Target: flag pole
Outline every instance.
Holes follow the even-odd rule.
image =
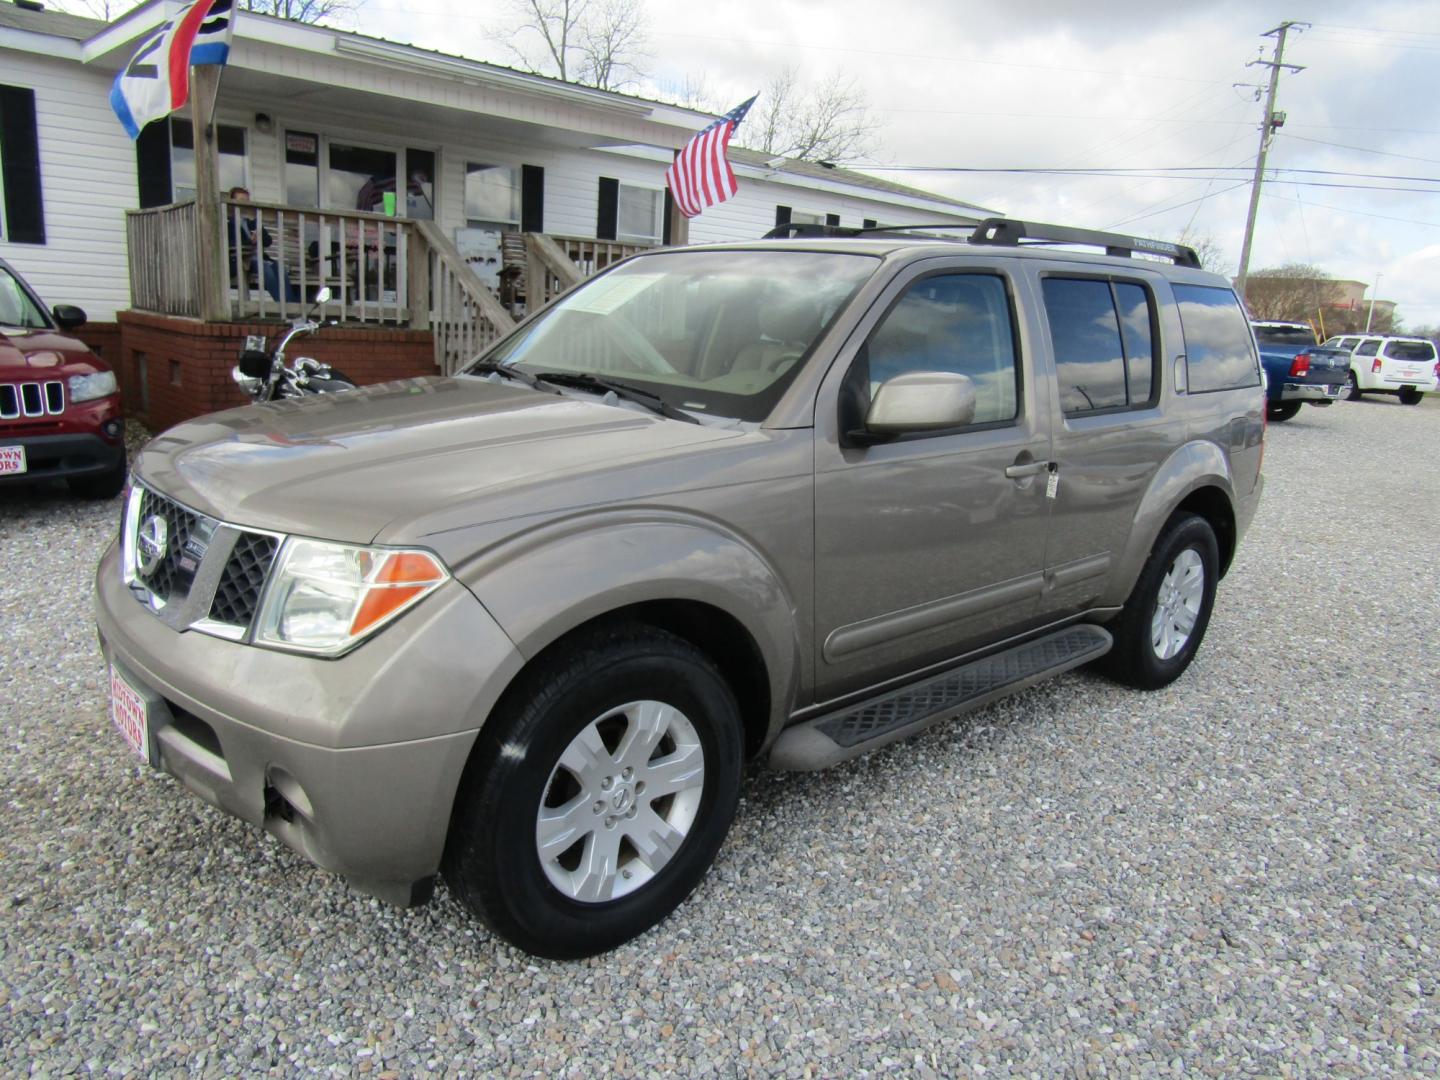
[[[190,97],[196,182],[196,233],[198,314],[202,320],[209,322],[226,321],[230,315],[228,300],[228,277],[225,257],[224,226],[219,187],[218,142],[213,120],[223,66],[207,64],[190,67]]]
[[[689,218],[679,211],[668,182],[664,189],[665,243],[670,246],[684,246],[689,244]],[[674,150],[673,157],[677,159],[682,151]]]

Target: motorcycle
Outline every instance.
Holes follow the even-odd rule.
[[[320,290],[310,311],[300,319],[296,320],[272,352],[267,352],[268,338],[258,335],[247,336],[237,365],[232,368],[232,378],[256,403],[352,390],[358,385],[342,372],[309,357],[298,357],[292,365],[286,366],[286,351],[296,338],[316,332],[326,325],[314,318],[319,308],[331,299],[329,287]]]

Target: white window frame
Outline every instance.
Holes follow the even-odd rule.
[[[519,231],[523,213],[523,181],[522,168],[520,164],[505,160],[479,161],[466,154],[462,174],[462,184],[460,194],[460,210],[464,228],[484,228],[496,225],[502,226],[502,231]],[[485,218],[471,218],[466,203],[465,182],[470,174],[470,166],[477,166],[487,169],[509,169],[515,194],[515,216],[511,219]]]
[[[791,224],[826,225],[826,213],[801,210],[792,208],[790,222]]]
[[[244,123],[232,123],[216,116],[214,123],[216,128],[227,127],[241,130],[244,136],[243,173],[242,185],[249,191],[252,181],[253,172],[252,163],[252,150],[255,133],[251,127]],[[190,123],[192,128],[192,162],[194,154],[194,127],[192,118],[187,115],[166,117],[166,133],[169,146],[169,159],[171,198],[172,202],[184,201],[180,195],[180,189],[175,179],[175,147],[171,121],[177,119]],[[195,195],[193,189],[188,198],[193,199]],[[224,195],[226,190],[222,190],[219,194]]]
[[[664,189],[650,185],[630,182],[625,180],[617,180],[616,212],[615,229],[616,243],[650,243],[659,244],[662,238],[664,206]],[[660,196],[655,201],[656,206],[653,224],[654,232],[649,235],[621,232],[621,205],[625,188],[647,192]]]

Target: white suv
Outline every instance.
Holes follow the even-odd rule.
[[[1378,392],[1398,395],[1402,403],[1414,405],[1421,401],[1423,394],[1435,391],[1440,383],[1440,368],[1434,343],[1427,339],[1381,336],[1349,336],[1330,337],[1324,344],[1350,351],[1351,357],[1347,400],[1359,400],[1364,392]]]

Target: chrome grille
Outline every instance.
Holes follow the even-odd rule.
[[[63,381],[53,380],[45,382],[33,382],[0,384],[0,419],[15,419],[21,417],[36,417],[61,414],[65,408]]]
[[[202,521],[202,517],[171,500],[145,488],[142,497],[138,519],[141,524],[154,515],[161,517],[166,524],[166,551],[152,571],[147,575],[137,568],[136,575],[151,593],[163,601],[169,601],[177,583],[183,581],[187,594],[194,567],[187,569],[181,565],[186,544]]]
[[[278,539],[271,535],[245,532],[240,535],[228,559],[210,610],[210,618],[218,622],[247,628],[255,614],[266,578],[279,545]]]

